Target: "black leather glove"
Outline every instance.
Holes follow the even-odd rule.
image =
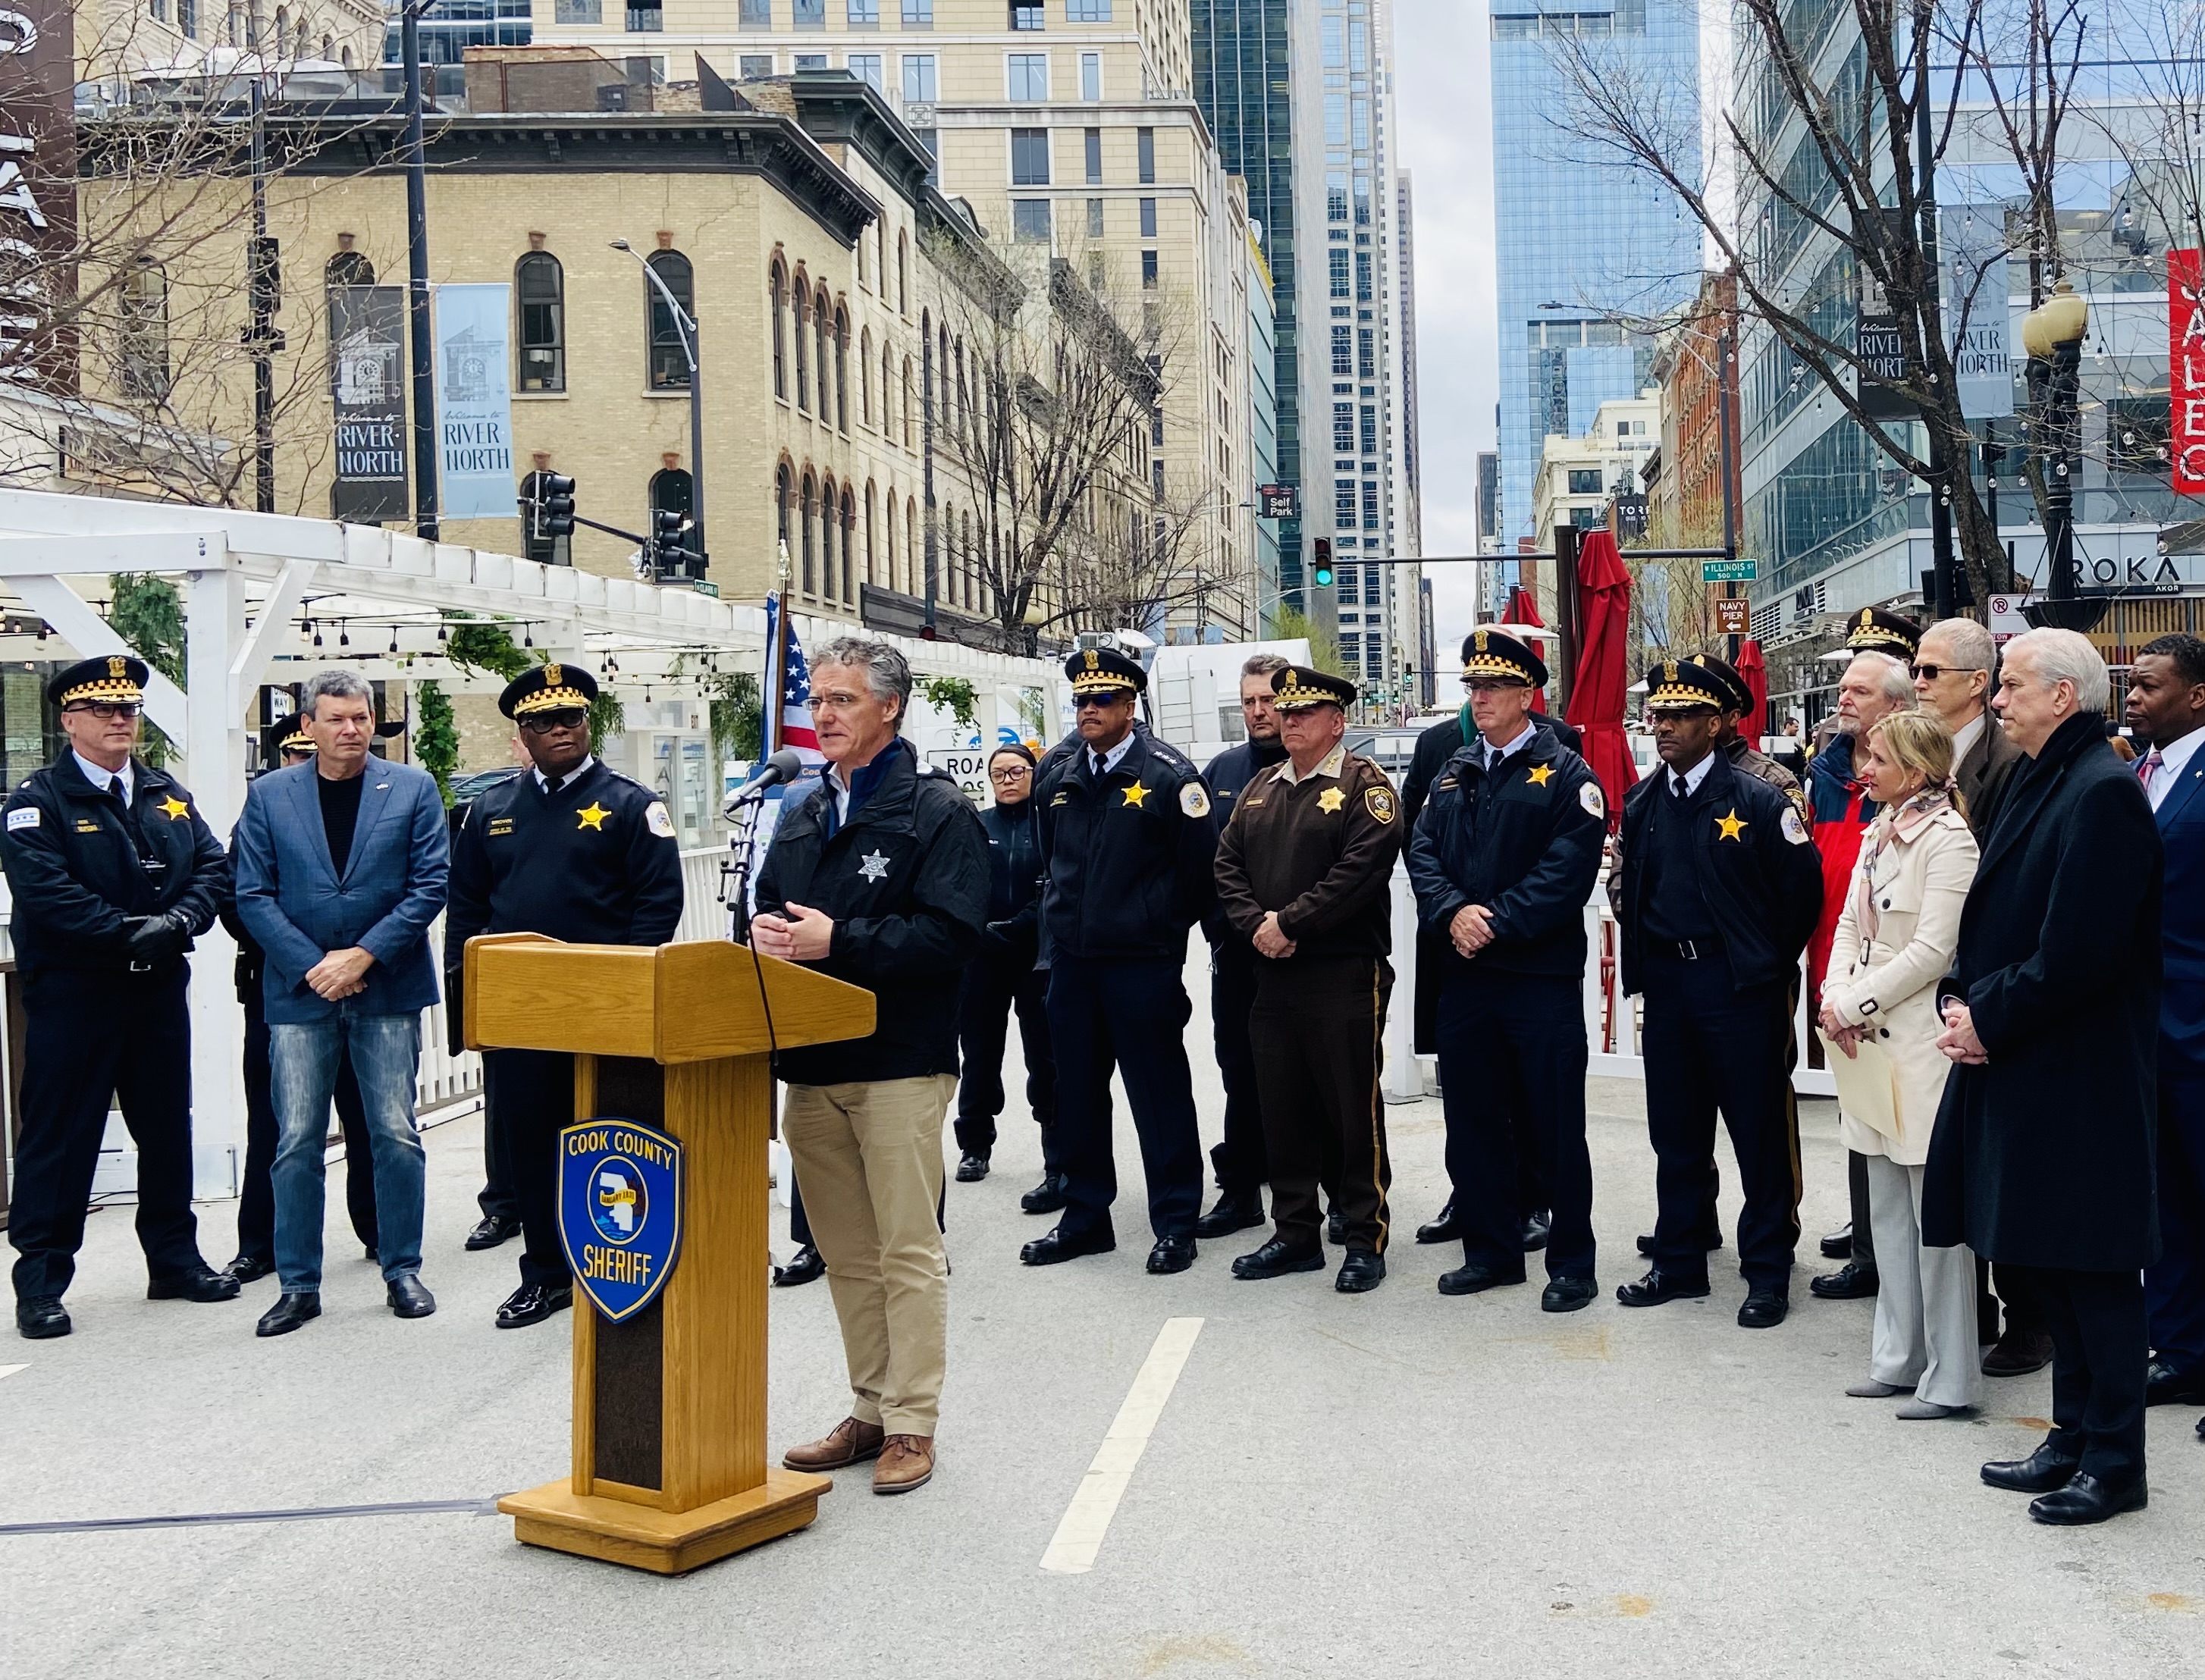
[[[181,955],[192,939],[189,915],[180,910],[172,910],[143,919],[130,935],[127,950],[131,962],[152,964],[160,962]]]

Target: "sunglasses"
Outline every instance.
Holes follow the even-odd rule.
[[[1130,698],[1127,691],[1115,691],[1106,694],[1089,694],[1076,698],[1074,703],[1075,711],[1089,709],[1107,709]]]
[[[532,714],[520,720],[520,727],[531,733],[540,734],[560,729],[579,728],[587,722],[587,710],[578,709],[564,709],[557,710]]]
[[[1970,674],[1982,668],[1959,668],[1929,662],[1915,662],[1909,667],[1911,674],[1917,680],[1935,682],[1945,674]]]
[[[72,705],[65,708],[67,711],[81,715],[87,713],[102,721],[110,721],[116,719],[134,720],[141,715],[142,706],[136,703],[100,701]]]

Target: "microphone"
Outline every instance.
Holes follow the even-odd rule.
[[[792,781],[802,773],[803,763],[798,751],[786,747],[772,754],[751,781],[728,796],[722,805],[722,817],[732,819],[743,805],[761,800],[769,788]]]

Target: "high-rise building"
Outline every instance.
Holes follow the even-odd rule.
[[[1421,454],[1419,434],[1413,196],[1411,173],[1404,169],[1397,177],[1394,270],[1397,323],[1394,339],[1398,359],[1398,412],[1400,432],[1396,479],[1397,502],[1402,511],[1400,529],[1403,553],[1421,555]]]
[[[1251,225],[1248,236],[1249,378],[1251,483],[1257,486],[1282,484],[1277,437],[1276,323],[1274,281],[1257,234]],[[1276,531],[1287,522],[1262,518],[1259,511],[1254,531],[1255,605],[1259,638],[1274,632],[1281,597],[1281,550]]]
[[[1666,118],[1677,133],[1696,134],[1700,45],[1698,0],[1589,0],[1545,9],[1546,0],[1496,0],[1490,17],[1503,537],[1529,537],[1533,528],[1532,485],[1547,436],[1580,436],[1591,430],[1602,402],[1634,397],[1648,383],[1655,343],[1623,324],[1656,318],[1691,301],[1701,265],[1699,225],[1643,177],[1575,136],[1568,125],[1576,102],[1552,37],[1612,37],[1643,85],[1667,89]]]

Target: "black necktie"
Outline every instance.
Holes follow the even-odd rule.
[[[1673,797],[1681,802],[1688,797],[1689,790],[1688,785],[1685,778],[1673,773],[1671,780],[1671,791]]]
[[[106,791],[128,808],[124,783],[119,775],[112,775],[108,784]]]

